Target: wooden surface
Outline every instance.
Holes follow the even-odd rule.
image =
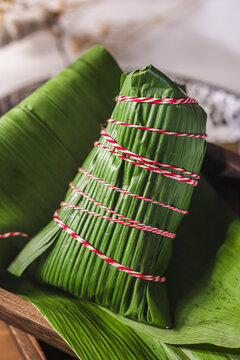
[[[15,341],[22,356],[22,360],[47,360],[38,342],[35,337],[11,325],[8,325],[9,331],[10,329],[11,334]]]
[[[14,340],[8,327],[3,321],[0,321],[0,360],[23,360],[17,345]]]
[[[37,338],[75,357],[77,357],[66,343],[56,332],[50,325],[45,318],[43,318],[39,311],[29,302],[17,296],[2,289],[0,289],[0,319],[11,325],[26,330]]]
[[[0,321],[0,360],[47,360],[43,352],[35,337],[11,325],[8,325],[2,321]]]
[[[225,143],[218,146],[220,146],[224,148],[225,149],[238,154],[240,155],[240,144],[236,142],[234,143]]]

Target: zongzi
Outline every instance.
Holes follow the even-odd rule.
[[[101,130],[101,136],[71,183],[64,201],[51,222],[29,242],[10,267],[12,273],[19,275],[30,265],[29,272],[36,280],[58,287],[74,295],[94,302],[124,316],[161,327],[171,327],[171,321],[167,295],[165,275],[170,258],[177,228],[188,208],[193,190],[198,183],[200,167],[205,153],[205,132],[206,114],[194,99],[188,98],[182,86],[178,85],[151,65],[122,76],[120,95],[116,97],[116,105],[105,129]]]

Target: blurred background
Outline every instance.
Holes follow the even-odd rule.
[[[239,152],[240,136],[240,27],[239,22],[240,0],[108,0],[0,0],[0,109],[2,113],[40,84],[56,74],[73,61],[92,45],[97,43],[106,47],[115,57],[125,72],[151,63],[169,75],[182,82],[186,81],[189,94],[197,99],[209,114],[208,129],[208,141],[230,148],[232,151]]]

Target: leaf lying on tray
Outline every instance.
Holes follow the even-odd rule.
[[[100,46],[94,46],[69,67],[49,81],[3,116],[0,120],[0,234],[16,231],[20,231],[32,235],[45,225],[63,197],[69,182],[80,164],[90,150],[103,122],[111,111],[114,105],[113,99],[119,90],[121,70],[110,54]],[[3,271],[26,243],[26,238],[20,237],[0,239],[0,283],[2,284],[7,275]]]
[[[34,305],[50,323],[57,332],[62,336],[79,358],[83,360],[102,359],[123,360],[153,360],[162,359],[191,360],[240,359],[239,351],[235,349],[231,349],[221,348],[209,345],[195,346],[180,346],[165,344],[153,338],[142,336],[130,327],[115,319],[100,308],[88,302],[62,294],[49,288],[42,289],[35,287],[30,287],[24,293],[23,297],[31,301]]]
[[[105,359],[107,350],[112,359],[205,359],[240,359],[240,328],[239,324],[240,312],[239,302],[240,290],[236,278],[239,274],[240,260],[240,237],[239,220],[228,206],[219,196],[203,176],[192,200],[191,215],[184,220],[179,230],[177,241],[168,276],[168,286],[170,293],[175,330],[165,330],[139,323],[120,316],[81,299],[74,298],[53,288],[29,287],[20,277],[20,284],[16,292],[32,302],[75,351],[81,359]],[[204,345],[186,346],[186,344],[200,344],[209,343],[221,346]],[[178,346],[168,345],[163,343],[182,345]]]
[[[95,46],[88,51],[75,62],[58,75],[49,81],[0,118],[0,168],[1,172],[0,183],[0,234],[11,231],[22,231],[32,236],[47,223],[64,195],[68,184],[77,168],[85,158],[98,134],[100,129],[100,124],[104,122],[114,106],[113,98],[118,93],[121,71],[114,59],[105,49],[99,46]]]

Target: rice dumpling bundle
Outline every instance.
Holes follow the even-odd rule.
[[[101,130],[101,136],[71,183],[59,210],[55,212],[53,219],[41,232],[30,241],[11,266],[9,271],[19,276],[30,264],[29,273],[37,280],[60,288],[74,295],[94,302],[115,312],[136,320],[161,327],[171,327],[171,322],[166,287],[165,275],[170,258],[177,228],[188,208],[193,190],[198,183],[200,167],[205,153],[205,132],[206,114],[194,99],[188,98],[182,87],[172,81],[150,64],[146,68],[122,75],[120,95],[116,97],[116,105],[105,129]]]

